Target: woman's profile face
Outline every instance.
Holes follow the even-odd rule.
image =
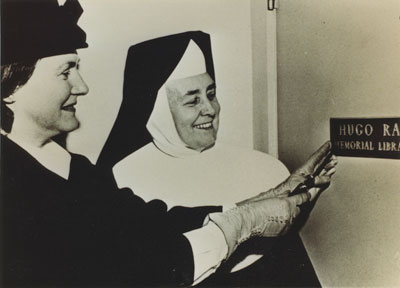
[[[27,124],[35,130],[35,133],[40,133],[46,135],[56,135],[62,132],[70,132],[78,127],[79,123],[75,116],[75,106],[77,102],[77,96],[88,94],[88,88],[79,73],[79,58],[77,54],[64,54],[55,56],[43,58],[38,61],[35,69],[32,75],[25,85],[19,88],[13,95],[14,103],[10,105],[14,115],[14,122],[13,126],[19,124]]]
[[[178,133],[182,141],[187,144],[189,148],[200,151],[212,146],[216,140],[218,130],[220,106],[216,97],[216,88],[214,80],[210,77],[208,73],[171,81],[166,84],[166,92],[172,116]]]

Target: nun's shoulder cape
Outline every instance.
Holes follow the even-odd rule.
[[[248,149],[219,144],[201,153],[184,158],[172,157],[160,151],[153,143],[149,144],[128,156],[114,166],[113,172],[119,187],[131,187],[135,193],[147,201],[155,199],[161,199],[171,207],[178,205],[188,206],[233,204],[274,187],[283,181],[289,174],[285,166],[278,160],[268,154]]]

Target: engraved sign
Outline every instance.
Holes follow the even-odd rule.
[[[383,158],[400,159],[400,118],[330,118],[330,135],[334,154],[340,156],[364,157]]]

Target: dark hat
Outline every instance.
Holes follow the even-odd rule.
[[[1,11],[1,65],[24,61],[73,52],[80,48],[84,48],[88,47],[86,40],[86,33],[76,24],[83,10],[77,0],[67,0],[63,6],[59,6],[57,0],[2,0]]]
[[[106,169],[110,169],[118,162],[131,153],[152,141],[152,138],[146,128],[146,124],[152,112],[158,91],[167,80],[178,64],[183,56],[191,39],[197,44],[203,53],[206,65],[206,70],[211,77],[215,80],[215,76],[211,48],[210,34],[199,31],[190,31],[185,33],[176,34],[154,39],[131,46],[129,49],[125,67],[123,93],[123,99],[120,110],[111,132],[103,149],[98,160],[98,165]]]

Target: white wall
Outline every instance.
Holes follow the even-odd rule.
[[[253,0],[251,3],[252,43],[253,95],[253,131],[254,149],[261,151],[266,152],[276,157],[278,156],[277,121],[277,70],[276,31],[276,12],[267,10],[267,1],[263,0]]]
[[[329,138],[329,117],[400,117],[400,0],[336,0],[305,0],[299,1],[281,0],[277,16],[278,56],[279,142],[280,158],[292,169],[305,160],[307,155]],[[340,157],[338,171],[330,188],[320,198],[302,232],[303,241],[323,286],[383,286],[400,287],[400,160]]]
[[[77,115],[81,121],[81,128],[70,135],[68,139],[68,149],[86,155],[93,161],[96,160],[117,115],[122,95],[123,72],[127,48],[136,43],[152,38],[189,30],[202,30],[211,34],[216,72],[218,97],[222,107],[219,140],[246,147],[253,147],[253,83],[252,76],[251,9],[250,0],[118,0],[111,1],[100,0],[80,0],[81,4],[85,10],[79,22],[82,28],[87,32],[89,48],[80,50],[82,73],[90,88],[89,94],[79,100]],[[264,1],[258,0],[256,2],[262,5]],[[265,28],[258,31],[265,34]],[[257,13],[266,13],[262,9]],[[253,27],[262,24],[253,23]]]

